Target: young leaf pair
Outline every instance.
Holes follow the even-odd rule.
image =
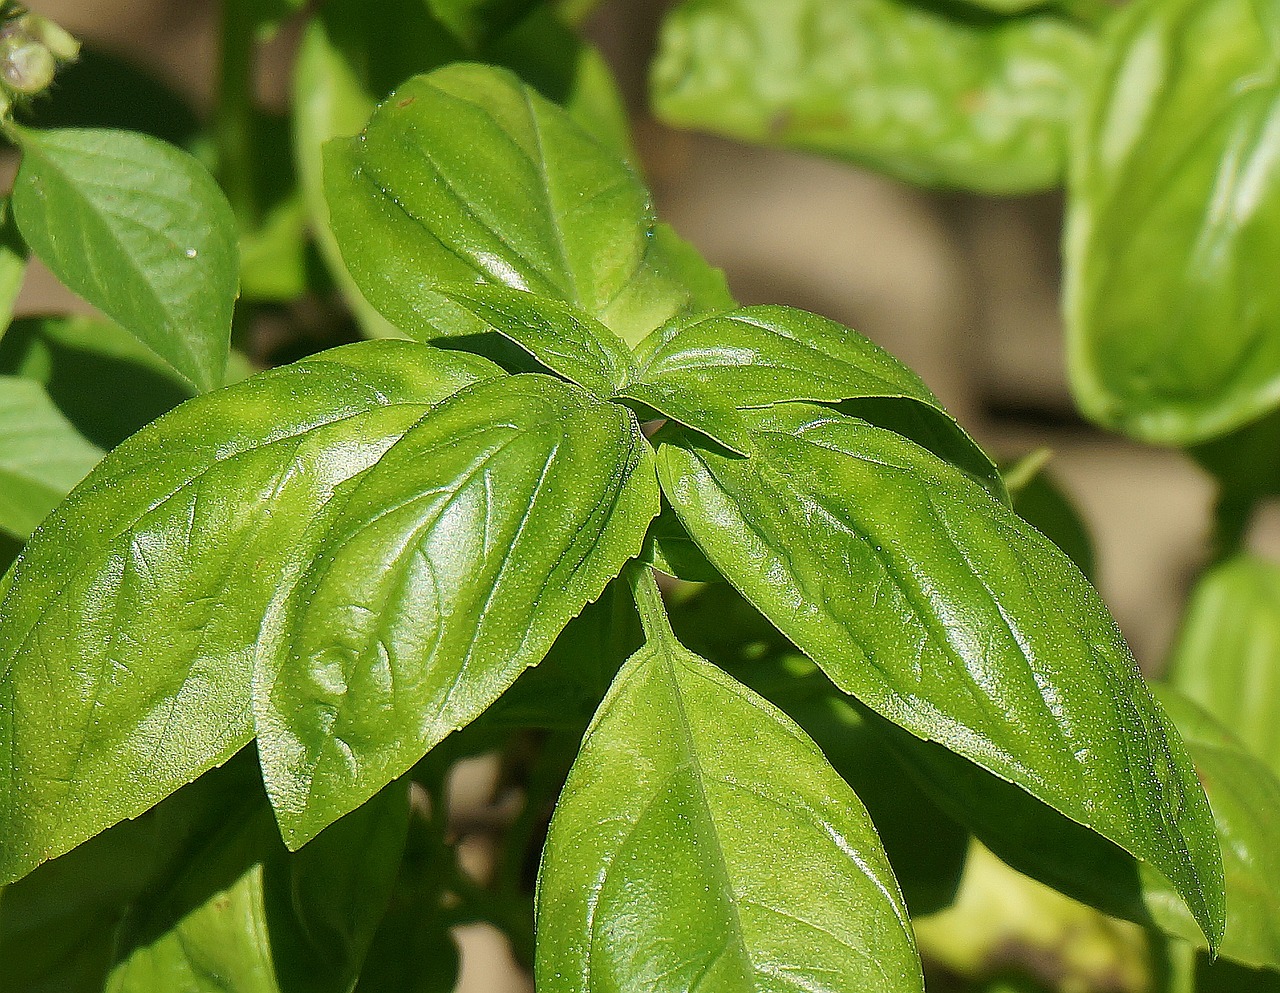
[[[0,874],[10,880],[171,793],[256,738],[266,784],[286,841],[296,848],[410,768],[432,746],[485,711],[643,548],[664,496],[678,519],[655,543],[686,539],[844,690],[916,736],[938,742],[1128,850],[1170,880],[1212,941],[1223,929],[1221,865],[1208,807],[1180,740],[1146,688],[1101,601],[1063,554],[1011,512],[996,471],[914,375],[854,332],[788,308],[734,308],[713,272],[653,218],[644,189],[623,161],[507,73],[457,65],[408,82],[377,111],[363,136],[329,147],[327,185],[336,236],[360,289],[407,334],[445,346],[389,340],[345,346],[186,403],[118,447],[36,534],[0,592],[0,763],[11,783],[0,799]],[[539,984],[573,990],[597,977],[713,976],[731,984],[800,971],[821,988],[920,989],[919,966],[897,888],[865,811],[803,733],[764,701],[674,642],[647,573],[632,576],[650,642],[621,672],[589,732],[554,819],[540,886]],[[639,419],[669,421],[649,442]]]

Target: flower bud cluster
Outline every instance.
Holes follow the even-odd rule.
[[[73,60],[79,55],[79,42],[55,23],[15,5],[6,5],[6,15],[0,25],[0,86],[6,106],[11,100],[37,95],[50,87],[59,64]]]

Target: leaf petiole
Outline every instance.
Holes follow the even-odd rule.
[[[652,570],[647,564],[637,561],[629,565],[627,579],[633,591],[633,596],[647,643],[665,647],[679,647],[679,642],[671,626],[662,596]]]

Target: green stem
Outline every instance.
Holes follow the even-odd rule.
[[[1217,564],[1239,553],[1244,546],[1256,505],[1256,498],[1223,488],[1219,493],[1214,510],[1214,527],[1212,540],[1211,563]]]
[[[258,0],[223,0],[220,44],[218,97],[213,127],[218,153],[220,182],[243,230],[252,230],[258,223],[254,158],[255,146],[254,65],[256,35],[258,27]]]
[[[647,641],[668,648],[678,648],[679,644],[670,623],[663,599],[652,570],[647,564],[635,562],[629,568],[627,577],[632,589],[635,604],[640,617],[643,630]]]

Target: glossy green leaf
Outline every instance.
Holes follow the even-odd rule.
[[[41,384],[59,410],[87,440],[103,449],[113,448],[133,433],[193,395],[193,388],[130,334],[111,322],[92,317],[58,317],[54,318],[23,318],[14,322],[0,342],[0,375],[21,377]]]
[[[1196,585],[1170,664],[1170,682],[1233,731],[1234,735],[1280,776],[1280,629],[1280,566],[1251,556],[1239,556],[1213,569]]]
[[[1280,969],[1280,882],[1280,777],[1233,739],[1230,732],[1193,703],[1167,687],[1157,687],[1157,694],[1188,746],[1210,801],[1221,843],[1226,884],[1226,928],[1219,955],[1250,966]],[[1144,874],[1147,903],[1157,924],[1167,932],[1204,946],[1194,921],[1165,881],[1148,872]]]
[[[311,562],[278,597],[259,644],[255,712],[265,778],[286,841],[295,848],[411,766],[436,744],[483,713],[528,667],[542,660],[567,622],[598,596],[639,548],[659,505],[650,449],[628,411],[554,378],[526,373],[464,390],[420,420],[376,466],[342,494],[301,540],[315,551]]]
[[[40,384],[29,380],[0,375],[0,529],[25,540],[41,521],[102,458],[104,452],[83,437],[58,409]]]
[[[1280,11],[1272,4],[1232,0],[1141,0],[1121,13],[1109,41],[1074,163],[1065,250],[1069,364],[1075,396],[1083,411],[1096,421],[1148,441],[1179,444],[1202,441],[1246,423],[1280,404],[1280,299],[1271,262],[1280,252],[1280,161],[1276,153],[1280,100]]]
[[[235,221],[224,197],[209,173],[191,156],[153,138],[129,132],[88,129],[19,132],[24,157],[13,190],[13,208],[20,229],[32,249],[66,285],[131,332],[202,391],[221,385],[227,360],[232,309],[237,290],[238,268]]]
[[[367,303],[347,271],[332,231],[323,186],[321,148],[329,139],[357,134],[365,125],[376,104],[406,78],[466,57],[466,49],[422,2],[399,7],[344,1],[324,4],[305,29],[295,69],[294,102],[296,111],[295,150],[301,184],[320,248],[366,333],[375,337],[400,336],[394,327]],[[561,104],[582,126],[624,155],[628,146],[626,111],[601,55],[546,11],[539,11],[483,51],[483,59],[516,70],[548,98]]]
[[[1062,179],[1069,133],[1094,56],[1094,40],[1082,29],[1050,11],[1010,18],[959,12],[939,4],[914,4],[883,0],[686,0],[665,19],[652,81],[655,109],[669,123],[719,132],[740,139],[824,153],[875,168],[912,183],[965,187],[988,192],[1017,192],[1053,186]]]
[[[691,306],[692,292],[681,281],[683,272],[666,266],[670,236],[657,240],[647,190],[619,155],[579,127],[565,112],[503,70],[461,63],[406,82],[377,109],[360,138],[331,141],[325,152],[325,185],[331,220],[349,270],[369,300],[398,328],[426,340],[451,331],[456,322],[448,286],[483,281],[525,290],[574,305],[633,343],[671,316]]]
[[[537,985],[547,993],[585,990],[725,990],[895,991],[924,990],[905,907],[869,816],[803,731],[762,698],[673,642],[646,646],[625,665],[591,725],[553,818],[539,876]]]
[[[0,877],[11,880],[125,817],[136,815],[243,746],[252,737],[251,688],[254,656],[268,606],[290,570],[308,563],[307,526],[343,482],[372,466],[432,405],[469,383],[501,372],[484,359],[404,342],[368,342],[337,349],[185,403],[113,451],[34,536],[16,566],[0,608]]]
[[[641,369],[636,381],[622,395],[643,401],[672,419],[699,430],[743,455],[750,450],[744,427],[731,415],[735,410],[786,401],[847,402],[841,409],[906,435],[973,475],[1001,499],[1007,498],[998,472],[990,460],[945,410],[925,384],[904,365],[859,333],[820,316],[781,306],[753,306],[715,315],[674,320],[655,331],[643,344],[637,356]]]
[[[1153,865],[1172,879],[1205,930],[1216,938],[1222,927],[1221,867],[1208,806],[1184,750],[1145,686],[1119,633],[1096,593],[1057,548],[956,470],[896,433],[819,408],[790,404],[757,414],[751,459],[730,458],[677,433],[659,436],[658,466],[664,492],[711,562],[844,690],[919,737],[935,740],[1020,787]]]
[[[29,251],[13,218],[11,202],[6,198],[0,201],[0,339],[5,334],[4,330],[12,320],[14,307],[25,278]]]
[[[480,323],[483,332],[497,335],[517,345],[542,367],[560,375],[601,399],[609,399],[634,375],[634,364],[630,350],[603,324],[561,302],[503,286],[471,284],[450,288],[450,297]],[[467,351],[483,351],[502,364],[499,358],[475,342],[467,342]],[[447,347],[451,342],[445,338],[436,342]]]

